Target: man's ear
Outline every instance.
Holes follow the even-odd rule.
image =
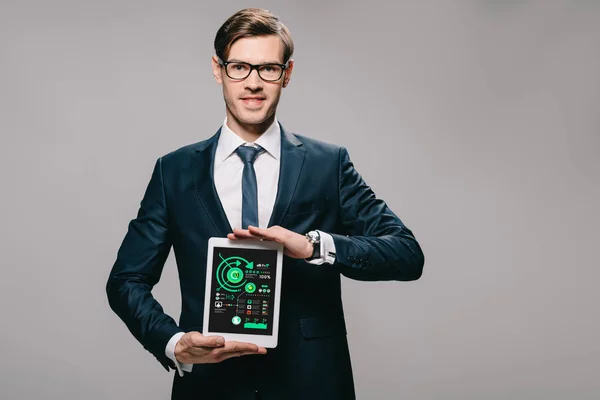
[[[212,55],[212,63],[213,75],[215,79],[218,84],[222,84],[222,74],[221,76],[222,70],[220,63],[219,65],[218,59],[216,55]]]
[[[284,77],[283,86],[284,88],[288,86],[289,83],[291,78],[292,72],[294,65],[294,61],[295,60],[291,59],[289,61],[288,67],[285,72]]]

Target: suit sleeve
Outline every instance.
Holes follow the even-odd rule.
[[[339,198],[340,214],[343,234],[332,234],[336,250],[336,264],[342,274],[352,279],[368,281],[385,280],[393,280],[408,281],[420,278],[424,263],[424,256],[420,246],[411,232],[389,208],[383,200],[377,199],[374,193],[355,169],[346,149],[342,147],[339,154]]]
[[[136,218],[130,222],[126,235],[118,252],[117,257],[108,279],[106,290],[110,307],[120,317],[137,340],[160,361],[167,370],[174,364],[165,354],[166,345],[173,335],[181,331],[174,320],[166,314],[151,293],[152,289],[158,282],[171,247],[171,243],[168,226],[168,217],[163,186],[162,159],[158,159],[151,178],[142,201]]]

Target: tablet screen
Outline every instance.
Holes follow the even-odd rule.
[[[277,250],[214,247],[211,283],[209,326],[209,331],[216,332],[263,335],[272,335],[273,327],[273,316],[276,276]]]

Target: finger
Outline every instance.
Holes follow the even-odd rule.
[[[237,234],[231,233],[226,237],[231,240],[258,240],[260,239],[249,234]]]
[[[232,352],[228,353],[224,353],[219,357],[221,361],[231,358],[238,357],[244,355],[244,352]]]
[[[265,229],[250,225],[248,227],[248,231],[252,234],[256,235],[265,236],[268,234],[268,229]]]
[[[284,238],[282,233],[280,230],[266,229],[258,228],[253,226],[249,226],[249,232],[256,237],[261,237],[259,238],[280,242],[282,242]]]
[[[219,336],[206,336],[200,334],[194,335],[190,338],[191,343],[193,347],[223,347],[225,343],[224,337]]]
[[[265,353],[249,352],[242,352],[244,351],[240,352],[225,353],[221,356],[218,358],[222,361],[225,360],[229,358],[244,356],[251,355],[260,355]]]
[[[270,240],[278,236],[275,232],[270,229],[265,229],[252,226],[249,226],[249,233],[255,237],[259,238],[264,239]]]
[[[259,348],[257,345],[250,343],[243,342],[229,341],[230,342],[226,342],[225,346],[223,347],[223,351],[226,352],[258,352]]]
[[[227,353],[246,352],[257,353],[259,350],[258,346],[254,344],[242,342],[232,341],[227,341],[223,347],[219,348],[213,350],[213,353],[219,355]]]
[[[250,343],[236,342],[227,342],[225,347],[211,350],[211,356],[215,362],[220,362],[228,358],[235,357],[243,355],[263,355],[267,353],[266,349]]]
[[[232,353],[223,353],[218,355],[213,358],[214,362],[215,362],[219,363],[231,358],[243,356],[242,352],[234,352]]]
[[[233,234],[238,238],[255,238],[248,230],[238,229],[234,229]]]

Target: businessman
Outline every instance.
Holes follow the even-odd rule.
[[[131,221],[106,285],[109,303],[134,336],[167,369],[176,369],[171,399],[328,399],[354,399],[355,395],[340,288],[340,275],[364,281],[388,280],[409,281],[421,277],[424,259],[421,249],[411,232],[383,201],[377,197],[355,169],[345,148],[289,132],[276,120],[276,110],[282,89],[289,85],[294,66],[292,56],[294,47],[289,31],[276,16],[265,10],[244,9],[231,16],[217,32],[212,67],[214,78],[222,87],[226,114],[222,127],[210,138],[174,151],[158,159],[136,218]],[[250,343],[226,341],[221,337],[202,336],[207,245],[210,237],[226,237],[232,240],[269,240],[281,243],[284,249],[278,347],[268,350]],[[180,280],[182,307],[178,323],[164,312],[152,295],[172,246],[174,251]]]

